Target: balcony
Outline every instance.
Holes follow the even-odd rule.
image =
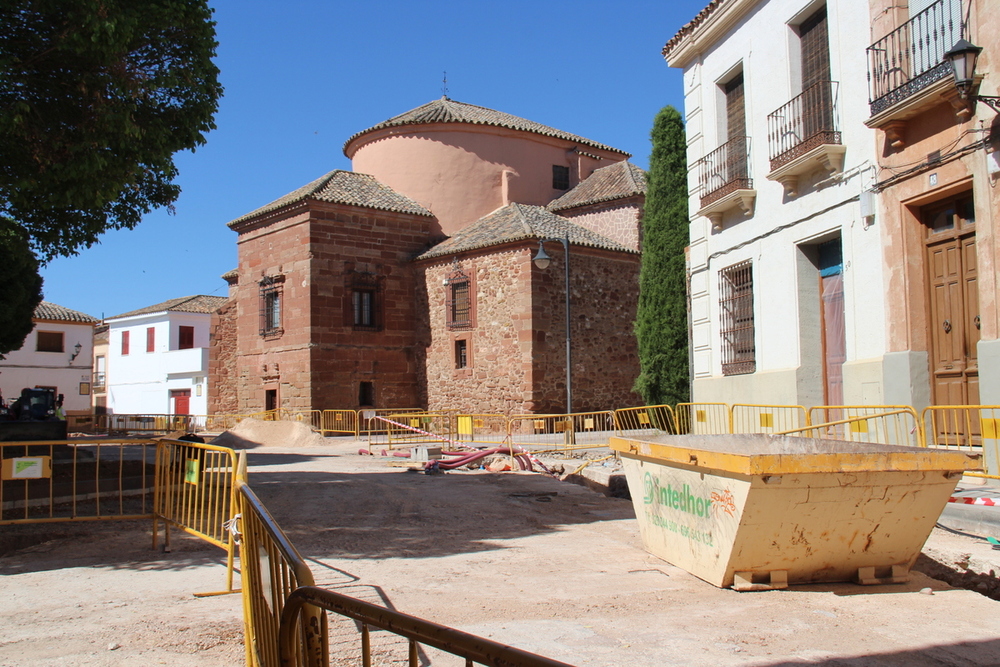
[[[868,127],[883,129],[892,147],[898,148],[904,146],[906,124],[909,119],[944,101],[950,101],[961,118],[970,113],[965,102],[958,97],[951,76],[951,67],[942,57],[963,35],[961,0],[939,0],[867,49],[870,117],[866,123]]]
[[[756,195],[749,173],[749,137],[735,137],[698,161],[695,165],[698,171],[700,189],[702,193],[698,215],[706,216],[711,220],[713,229],[720,230],[723,213],[739,207],[747,215],[752,214]]]
[[[838,82],[822,81],[811,86],[789,102],[768,116],[768,131],[770,171],[766,178],[782,183],[787,196],[797,196],[799,177],[823,168],[830,176],[841,172],[846,147],[842,145],[838,122],[837,96]]]
[[[102,372],[94,372],[92,380],[92,389],[94,393],[105,393],[106,389],[106,373]]]

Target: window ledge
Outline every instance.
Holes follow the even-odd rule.
[[[799,177],[813,172],[821,168],[827,171],[831,176],[842,172],[846,146],[839,144],[821,144],[798,157],[771,171],[765,178],[781,183],[787,196],[797,196]]]
[[[722,214],[739,207],[747,216],[752,215],[757,192],[753,189],[737,189],[703,207],[698,211],[697,215],[708,217],[712,224],[713,230],[721,230]]]

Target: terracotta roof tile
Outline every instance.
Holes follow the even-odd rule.
[[[587,178],[571,190],[549,204],[547,208],[551,211],[557,211],[644,194],[646,190],[646,174],[644,170],[626,161],[622,161],[596,170]]]
[[[35,308],[33,316],[36,319],[89,323],[95,323],[99,320],[91,316],[47,301],[43,301]]]
[[[664,58],[668,57],[670,53],[685,37],[693,32],[721,6],[729,0],[711,0],[707,6],[703,9],[688,23],[681,27],[678,31],[664,46],[661,52]]]
[[[584,246],[631,253],[637,252],[553,213],[542,207],[516,203],[511,203],[481,218],[445,241],[435,246],[421,255],[416,259],[428,259],[525,239],[568,238],[571,245]]]
[[[422,206],[382,184],[370,175],[340,170],[334,170],[296,190],[227,224],[232,227],[257,216],[277,210],[288,205],[309,199],[332,203],[432,217],[432,213]]]
[[[385,121],[351,136],[344,144],[344,151],[346,156],[348,146],[357,138],[368,133],[387,128],[411,125],[422,125],[442,123],[464,123],[476,125],[487,125],[528,132],[545,136],[553,137],[595,148],[610,151],[628,156],[624,151],[566,132],[506,113],[449,99],[442,97]]]
[[[108,320],[144,315],[162,312],[213,313],[228,301],[227,297],[197,295],[172,299],[161,303],[106,318]]]

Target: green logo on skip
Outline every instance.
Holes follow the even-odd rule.
[[[658,478],[647,472],[644,479],[644,504],[649,505],[658,505],[701,517],[709,516],[711,510],[712,500],[707,497],[697,497],[691,493],[690,487],[687,483],[678,489],[673,487],[669,484],[665,487],[661,487]]]

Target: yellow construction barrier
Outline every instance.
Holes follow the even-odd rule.
[[[277,421],[290,421],[304,423],[310,426],[314,430],[319,432],[322,428],[322,411],[318,410],[279,410],[277,417]]]
[[[237,503],[239,508],[239,545],[245,636],[246,663],[248,667],[268,667],[279,664],[279,627],[286,600],[297,587],[314,585],[314,578],[309,568],[247,483],[245,452],[241,452],[235,482]],[[305,655],[297,648],[307,644],[305,634],[297,634],[299,641],[290,649],[288,665],[326,665],[324,643],[326,634],[325,617],[315,610],[307,608],[303,614],[305,620],[297,628],[300,633],[307,633],[312,637],[319,633],[317,643],[309,642],[324,652],[307,661]]]
[[[452,419],[450,415],[424,412],[415,413],[391,414],[387,417],[386,427],[388,438],[388,445],[390,449],[397,445],[429,444],[446,443],[452,440]]]
[[[921,421],[924,431],[924,443],[929,447],[981,453],[983,457],[984,470],[980,473],[968,473],[972,475],[1000,479],[1000,416],[1000,406],[964,405],[960,406],[930,406],[923,411]]]
[[[534,451],[546,450],[587,449],[598,447],[606,447],[611,438],[617,433],[613,412],[608,411],[568,414],[528,415],[512,415],[508,420],[509,443]]]
[[[653,436],[663,434],[676,434],[677,430],[674,412],[670,405],[656,405],[621,409],[614,410],[616,429],[624,435],[630,436]]]
[[[109,439],[100,441],[51,441],[0,443],[2,470],[0,484],[0,524],[119,519],[152,518],[154,510],[156,443],[146,440]]]
[[[921,445],[921,437],[919,427],[915,420],[915,412],[911,409],[905,409],[873,414],[857,415],[839,420],[810,425],[806,427],[777,432],[778,435],[798,435],[815,438],[881,444],[902,445],[916,447]]]
[[[571,667],[570,665],[413,616],[382,607],[332,591],[309,586],[297,589],[286,601],[282,616],[279,636],[281,665],[301,666],[327,665],[327,635],[325,617],[318,623],[314,615],[317,608],[333,612],[355,621],[358,627],[361,664],[367,667],[374,665],[371,630],[380,630],[406,639],[405,655],[392,656],[392,664],[407,664],[413,667],[423,664],[420,659],[420,645],[430,646],[462,659],[468,667],[474,664],[528,667]],[[322,632],[309,631],[312,626],[322,628]],[[380,664],[390,664],[383,655]],[[337,664],[359,664],[345,660]],[[452,660],[446,664],[458,664]]]
[[[420,408],[394,408],[392,409],[367,409],[357,411],[358,415],[358,424],[357,437],[364,437],[376,434],[384,434],[388,432],[387,424],[377,417],[387,417],[392,414],[416,414],[425,413],[426,411]]]
[[[501,444],[507,440],[507,416],[499,414],[455,414],[456,441]]]
[[[324,436],[331,434],[347,434],[357,436],[358,426],[358,415],[357,411],[349,410],[323,410],[321,417],[321,431]]]
[[[727,403],[678,403],[674,410],[675,422],[678,434],[725,434],[730,432],[731,424],[730,409]]]
[[[164,521],[165,547],[170,547],[170,527],[174,526],[221,548],[227,552],[227,592],[232,591],[234,544],[232,533],[226,528],[237,513],[235,499],[235,482],[236,458],[232,449],[203,444],[164,439],[159,441],[156,452],[156,477],[153,524],[153,549],[157,546],[159,521]]]
[[[733,404],[730,409],[731,426],[730,432],[735,434],[740,433],[772,433],[809,425],[807,410],[802,406],[794,405],[778,405]]]

